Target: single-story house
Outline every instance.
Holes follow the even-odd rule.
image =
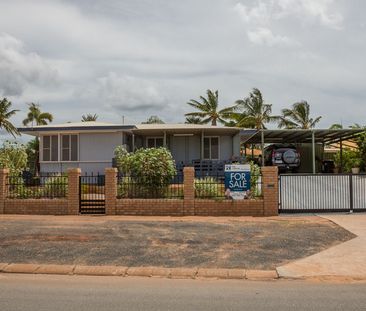
[[[104,173],[104,168],[112,166],[115,148],[121,144],[129,151],[144,148],[166,146],[171,152],[177,164],[191,164],[195,161],[211,160],[216,161],[226,161],[240,157],[240,128],[190,124],[147,124],[131,125],[113,124],[97,122],[81,122],[77,123],[54,124],[19,128],[21,133],[39,137],[40,141],[40,172],[63,172],[70,168],[78,167],[85,173]]]

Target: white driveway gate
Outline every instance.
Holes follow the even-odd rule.
[[[302,212],[325,212],[366,211],[366,174],[358,174],[354,175],[350,174],[284,174],[279,176],[279,185],[280,189],[279,194],[279,212],[287,212],[291,213]]]

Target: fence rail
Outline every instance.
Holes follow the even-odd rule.
[[[279,212],[335,212],[358,211],[366,211],[366,174],[284,174],[279,176],[280,188]]]
[[[168,182],[161,181],[157,180],[148,180],[143,177],[136,176],[130,175],[126,175],[118,174],[117,179],[117,198],[128,198],[132,199],[137,198],[142,198],[146,199],[153,198],[176,199],[183,199],[184,195],[184,190],[183,177],[182,173],[177,175]]]
[[[30,199],[53,198],[63,198],[67,196],[68,188],[68,179],[67,175],[63,175],[51,173],[43,174],[39,176],[22,175],[14,176],[8,176],[7,181],[7,192],[6,197],[10,199]]]

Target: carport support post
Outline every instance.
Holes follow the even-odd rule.
[[[115,215],[116,213],[116,208],[117,186],[117,169],[115,168],[105,168],[105,203],[106,215]]]
[[[7,182],[9,171],[8,169],[2,168],[4,169],[0,169],[0,214],[4,214],[5,212],[5,201],[7,194]]]
[[[71,168],[67,170],[68,178],[68,215],[78,215],[79,213],[80,195],[79,191],[80,185],[79,179],[80,181],[81,169],[79,168]]]
[[[343,173],[343,142],[341,138],[340,141],[340,171],[338,172]]]
[[[316,160],[315,143],[315,133],[316,132],[312,131],[312,164],[313,174],[316,174]]]

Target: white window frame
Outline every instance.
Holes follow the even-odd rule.
[[[204,155],[204,142],[205,138],[209,138],[209,158],[204,158],[204,160],[220,160],[221,156],[220,151],[220,136],[204,136],[203,139],[203,144],[202,148],[203,152],[203,157]],[[212,151],[211,138],[217,138],[218,140],[218,158],[212,158]]]
[[[60,143],[60,138],[58,134],[45,134],[39,136],[40,140],[39,138],[40,147],[39,145],[40,151],[40,162],[51,163],[55,163],[59,162]],[[44,137],[50,137],[50,160],[46,161],[45,159],[44,161],[44,147],[43,149],[44,141]],[[58,137],[58,141],[57,148],[58,146],[57,155],[57,160],[53,161],[52,158],[52,136],[56,136]]]
[[[51,133],[43,134],[39,136],[40,140],[40,162],[43,163],[60,163],[64,162],[69,163],[76,163],[81,161],[79,161],[80,151],[80,140],[79,133],[67,132],[63,133],[56,133],[58,134]],[[63,161],[62,158],[62,135],[76,135],[77,137],[77,160],[73,161]],[[57,161],[46,161],[44,160],[43,151],[43,137],[46,136],[57,136],[58,138],[58,148]],[[50,159],[52,158],[52,154],[50,154]],[[71,148],[70,147],[70,151],[71,153]],[[69,153],[70,157],[71,159],[71,154],[70,155]]]
[[[154,148],[158,148],[156,146],[156,139],[162,139],[163,141],[163,146],[161,147],[164,147],[164,136],[150,136],[146,137],[146,148],[150,148],[148,146],[148,140],[150,139],[154,139]]]
[[[60,133],[59,136],[59,162],[63,162],[72,163],[79,162],[79,134],[77,133]],[[63,136],[69,136],[69,157],[70,160],[63,160],[62,157],[63,152],[62,139]],[[77,156],[76,160],[71,160],[71,136],[73,135],[77,137],[77,146],[76,148]]]

